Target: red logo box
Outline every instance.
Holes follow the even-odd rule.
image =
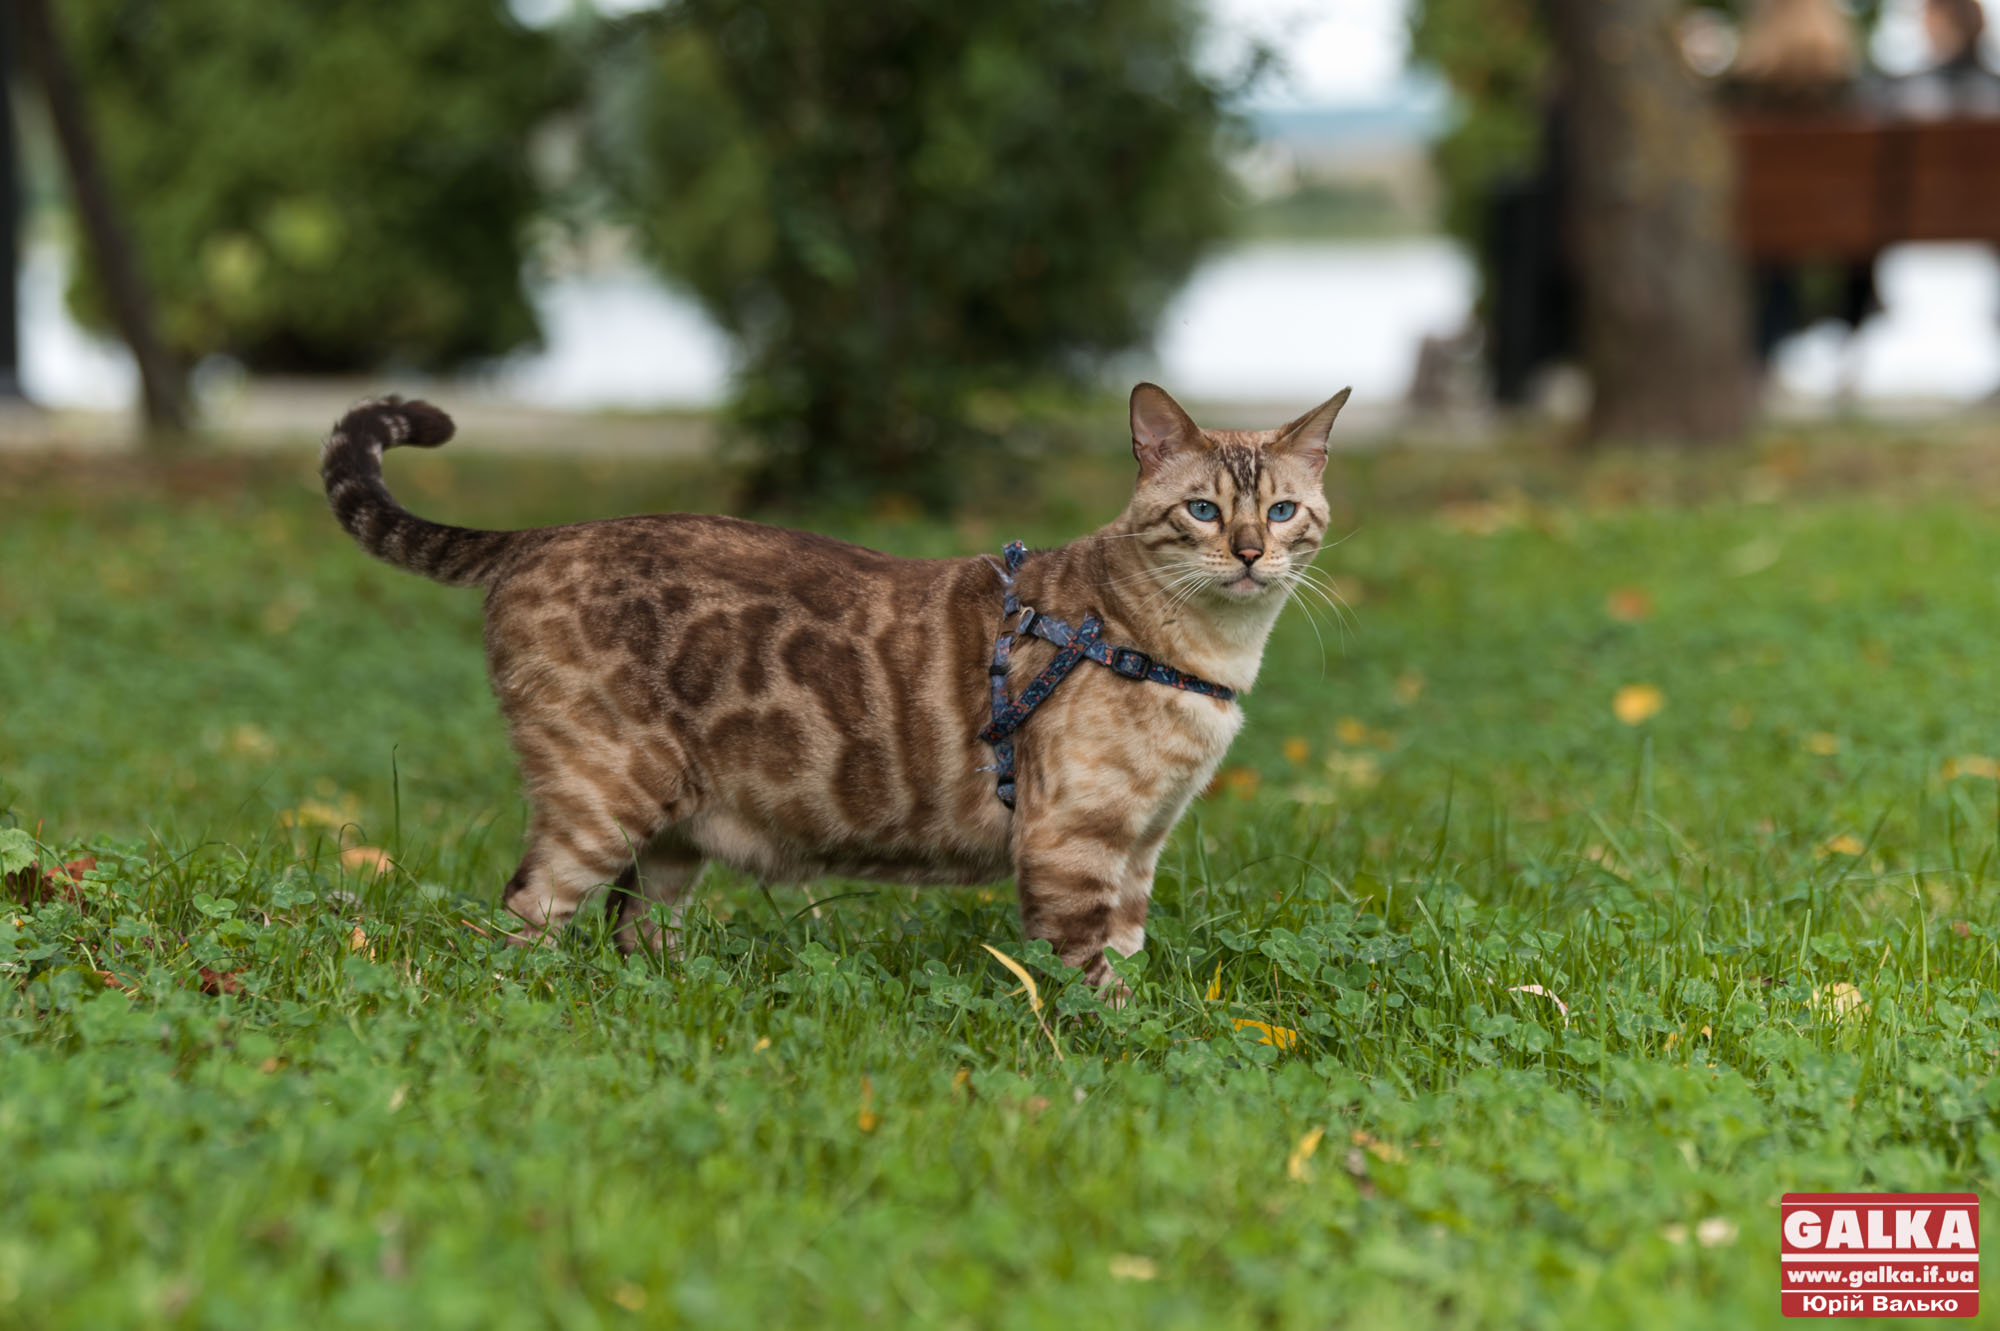
[[[1904,1194],[1791,1194],[1781,1197],[1781,1307],[1786,1317],[1971,1317],[1978,1311],[1978,1196],[1972,1193]]]

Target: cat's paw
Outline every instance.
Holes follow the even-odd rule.
[[[671,913],[647,901],[635,909],[627,908],[621,912],[621,920],[613,938],[621,956],[630,957],[641,952],[669,961],[679,961],[684,955],[682,930],[677,923],[670,922]]]
[[[1085,967],[1084,978],[1091,986],[1099,1000],[1114,1009],[1122,1009],[1133,997],[1132,988],[1112,970],[1108,961],[1103,955],[1099,955],[1095,960]]]

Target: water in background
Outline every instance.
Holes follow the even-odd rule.
[[[1161,320],[1153,352],[1119,366],[1120,378],[1154,376],[1177,393],[1202,402],[1311,402],[1350,384],[1360,400],[1387,404],[1405,395],[1422,337],[1458,331],[1469,318],[1476,278],[1464,252],[1442,238],[1385,241],[1269,244],[1224,251],[1200,267]],[[1869,402],[1965,402],[2000,389],[2000,264],[1991,250],[1978,245],[1924,245],[1892,248],[1877,272],[1885,309],[1850,342],[1833,326],[1816,327],[1781,347],[1775,366],[1779,388],[1789,397],[1820,401],[1848,388]],[[483,389],[503,401],[560,409],[697,407],[715,404],[725,392],[730,363],[729,344],[692,302],[642,270],[556,278],[535,290],[548,345],[498,365]],[[20,276],[23,382],[31,397],[51,407],[119,409],[133,402],[137,380],[123,348],[80,331],[62,303],[65,255],[52,245],[32,249]]]

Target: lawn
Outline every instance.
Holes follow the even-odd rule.
[[[370,563],[337,531],[315,492],[312,451],[157,466],[0,459],[0,818],[76,875],[16,874],[0,928],[0,1325],[25,1327],[1228,1326],[1724,1327],[1777,1323],[1777,1196],[1784,1191],[1991,1190],[2000,1174],[2000,652],[2000,441],[1773,438],[1732,459],[1572,463],[1537,449],[1338,460],[1332,476],[1348,539],[1321,557],[1353,605],[1350,627],[1287,612],[1229,766],[1163,856],[1149,949],[1123,966],[1136,1001],[1108,1013],[1020,936],[1009,890],[921,891],[832,882],[774,891],[711,872],[682,965],[620,961],[598,922],[549,949],[510,950],[495,940],[494,898],[518,851],[524,812],[480,664],[478,599]],[[391,459],[390,480],[415,508],[460,522],[521,523],[723,503],[716,475],[633,462],[445,454]],[[908,554],[1056,540],[1116,511],[1118,474],[1077,465],[1036,504],[1017,494],[954,524],[891,505],[814,524]],[[984,943],[1034,969],[1048,1029]]]

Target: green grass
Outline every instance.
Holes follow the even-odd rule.
[[[1354,629],[1283,623],[1221,790],[1197,806],[1164,855],[1149,949],[1125,966],[1136,1001],[1108,1015],[1020,937],[1009,893],[813,885],[808,896],[711,875],[682,966],[620,962],[598,924],[540,951],[505,950],[485,935],[523,818],[478,650],[478,600],[368,563],[325,517],[305,457],[150,468],[12,461],[0,471],[0,804],[55,857],[97,856],[78,897],[0,910],[0,1324],[10,1327],[1223,1326],[1721,1327],[1776,1323],[1777,1194],[1789,1190],[1991,1190],[1999,1171],[2000,787],[1947,761],[2000,753],[2000,524],[1993,448],[1861,440],[1688,465],[1503,453],[1340,462],[1334,487],[1352,537],[1322,557],[1355,601]],[[391,480],[419,509],[470,522],[539,521],[722,503],[714,478],[619,464],[445,456],[394,459]],[[1116,475],[1079,470],[1064,501],[1013,524],[1018,504],[956,526],[858,515],[825,525],[912,554],[1054,539],[1116,509]],[[1038,965],[1053,1041],[983,942]],[[1657,687],[1665,708],[1637,727],[1613,716],[1613,695],[1632,683]],[[398,867],[378,881],[339,858],[357,843],[386,848]],[[202,970],[234,974],[240,993],[203,993]],[[1297,1033],[1282,1049],[1240,1019]]]

